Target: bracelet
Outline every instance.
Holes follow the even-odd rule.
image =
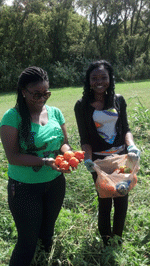
[[[46,166],[46,162],[47,158],[42,158],[43,164],[43,166]]]

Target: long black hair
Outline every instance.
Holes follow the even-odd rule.
[[[19,77],[18,81],[17,92],[17,99],[15,107],[19,113],[21,117],[21,123],[19,129],[19,138],[24,139],[26,143],[27,142],[29,141],[31,128],[31,119],[29,110],[26,104],[25,98],[23,97],[22,90],[28,89],[27,88],[30,83],[35,83],[45,81],[49,82],[47,72],[40,68],[41,67],[31,66],[33,67],[29,67],[24,70]]]
[[[114,106],[115,84],[114,78],[114,74],[113,69],[110,63],[105,60],[99,60],[101,61],[96,61],[91,63],[88,68],[86,72],[85,83],[84,82],[83,98],[92,102],[93,100],[94,102],[94,92],[90,87],[90,75],[93,70],[102,66],[108,71],[110,82],[110,84],[108,88],[106,94],[107,92],[107,107],[111,107]]]

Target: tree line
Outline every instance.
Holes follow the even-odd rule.
[[[50,80],[50,86],[54,87],[67,86],[77,86],[82,84],[84,79],[85,71],[90,62],[94,60],[105,59],[111,62],[115,70],[115,76],[117,81],[144,79],[149,79],[150,67],[150,0],[50,0],[52,1],[44,0],[14,0],[12,6],[7,6],[3,0],[0,0],[0,91],[15,90],[18,76],[24,68],[34,64],[47,70]]]

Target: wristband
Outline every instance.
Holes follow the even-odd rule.
[[[43,164],[43,166],[46,166],[46,162],[47,158],[42,158]]]

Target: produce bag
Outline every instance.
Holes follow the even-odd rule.
[[[97,173],[97,177],[95,185],[97,191],[99,195],[99,197],[103,198],[107,198],[120,197],[124,196],[136,185],[137,181],[137,177],[136,175],[140,168],[139,165],[139,159],[132,153],[127,153],[129,154],[119,155],[113,155],[105,157],[103,160],[98,159],[94,161],[94,169]],[[124,167],[129,170],[131,171],[128,173],[123,173],[119,170]]]

